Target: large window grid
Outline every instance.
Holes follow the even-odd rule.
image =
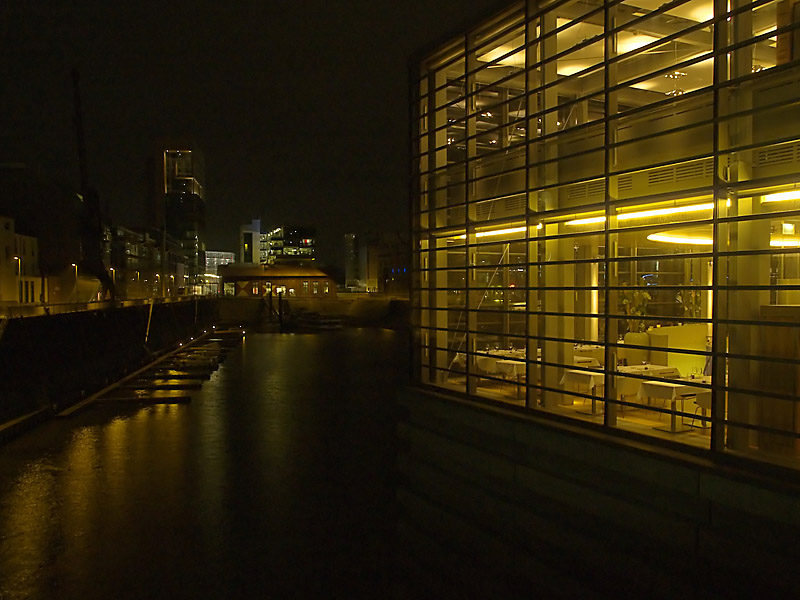
[[[791,307],[800,291],[800,125],[788,116],[799,107],[797,55],[787,54],[786,37],[797,33],[797,23],[777,22],[777,2],[765,1],[736,6],[714,17],[711,3],[699,0],[666,3],[633,0],[625,3],[562,2],[525,14],[522,5],[447,49],[447,59],[421,68],[416,164],[420,173],[414,223],[416,265],[414,305],[420,327],[419,376],[424,383],[677,442],[796,464],[800,452],[796,381],[800,381],[800,318]],[[664,392],[677,385],[689,389],[677,403]],[[647,333],[638,342],[627,333]]]

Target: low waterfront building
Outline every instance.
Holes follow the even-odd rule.
[[[46,302],[47,289],[40,274],[39,264],[38,238],[23,234],[15,230],[15,219],[0,215],[0,303],[21,304],[34,304]]]
[[[205,265],[205,269],[202,281],[203,295],[219,295],[223,291],[220,283],[219,268],[221,266],[230,264],[235,262],[236,255],[232,252],[222,251],[211,251],[207,250],[204,254]]]
[[[234,263],[220,266],[218,271],[224,295],[249,298],[281,294],[287,298],[336,299],[336,286],[334,281],[322,271],[313,267],[281,264],[267,265],[251,265]]]
[[[797,2],[625,1],[530,2],[515,2],[493,17],[421,55],[412,68],[412,220],[415,387],[403,400],[408,409],[405,507],[420,519],[426,534],[452,526],[510,561],[490,567],[569,581],[570,572],[612,590],[632,574],[652,589],[658,570],[635,556],[642,549],[677,574],[658,595],[694,592],[712,582],[733,591],[743,579],[770,589],[794,589],[797,547],[779,542],[800,534],[800,493],[796,487],[800,458],[800,134],[800,26]],[[558,536],[574,539],[572,554]]]

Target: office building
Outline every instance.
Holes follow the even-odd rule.
[[[266,234],[268,246],[268,263],[300,263],[311,265],[315,259],[315,247],[316,231],[313,227],[281,226],[273,229]]]
[[[409,270],[409,259],[408,242],[396,233],[382,233],[363,236],[348,234],[344,235],[345,251],[345,287],[348,291],[359,292],[374,292],[408,296]]]
[[[239,245],[239,255],[241,258],[240,262],[248,264],[267,264],[268,260],[268,252],[269,246],[267,234],[261,231],[261,223],[260,219],[253,219],[250,224],[240,226]]]
[[[286,263],[311,265],[315,259],[315,244],[316,232],[314,228],[308,227],[276,227],[268,231],[261,231],[261,219],[253,219],[251,223],[240,227],[240,254],[242,263],[253,264],[263,264]]]
[[[177,240],[185,252],[188,269],[187,289],[199,293],[204,266],[202,262],[202,253],[205,249],[205,172],[203,155],[197,148],[185,143],[175,144],[169,143],[160,145],[158,152],[157,186],[151,227],[159,231],[163,230]]]
[[[541,515],[560,504],[581,514],[601,512],[594,532],[663,543],[671,526],[687,534],[674,561],[694,577],[714,566],[731,575],[731,550],[709,541],[727,538],[750,559],[748,571],[766,568],[766,538],[748,545],[745,523],[758,522],[766,533],[799,526],[797,492],[774,492],[800,468],[800,68],[798,2],[583,1],[518,3],[420,56],[412,68],[413,257],[412,294],[415,328],[415,389],[407,395],[413,432],[433,427],[446,445],[473,444],[505,466],[480,481],[485,493],[511,498],[523,488],[541,503],[519,509]],[[410,437],[424,447],[435,447],[429,432]],[[780,566],[796,554],[775,552]],[[756,496],[766,498],[770,509],[754,507]],[[756,479],[767,471],[774,477],[766,483]],[[456,478],[480,477],[463,469]],[[460,428],[482,432],[469,438]]]
[[[345,275],[345,289],[352,290],[356,290],[358,286],[359,272],[359,237],[354,233],[348,233],[344,235],[344,259],[345,263],[344,267]]]
[[[115,286],[117,297],[122,300],[131,300],[147,298],[181,296],[189,294],[189,279],[187,259],[180,242],[169,235],[152,235],[152,231],[138,231],[119,226],[114,226],[105,230],[104,234],[107,239],[108,254],[104,259]]]

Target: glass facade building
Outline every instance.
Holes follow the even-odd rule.
[[[791,1],[652,0],[520,2],[421,57],[412,67],[412,302],[415,318],[415,376],[421,385],[453,395],[506,406],[640,440],[657,440],[693,452],[735,455],[800,468],[800,59],[800,3]]]

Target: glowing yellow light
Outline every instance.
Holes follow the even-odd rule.
[[[489,50],[476,58],[479,62],[492,62],[497,61],[494,66],[500,66],[523,67],[525,63],[525,53],[524,49],[514,52],[513,51],[524,44],[524,39],[521,35],[509,44],[504,44]]]
[[[558,62],[557,73],[558,75],[567,76],[574,74],[587,68],[592,65],[589,63],[580,62],[569,65],[561,64],[565,61],[562,60]]]
[[[691,11],[690,15],[692,19],[698,22],[704,22],[709,20],[713,18],[714,14],[713,3],[710,2],[702,6],[695,8]]]
[[[503,235],[517,233],[522,233],[526,231],[526,227],[524,225],[519,227],[507,228],[488,231],[479,231],[475,233],[475,237],[478,238],[492,236]],[[462,234],[460,235],[450,236],[449,239],[456,239],[463,240],[467,238],[466,234]]]
[[[631,35],[626,32],[619,32],[618,37],[617,48],[618,54],[623,54],[640,48],[657,40],[658,38],[652,36],[640,34],[635,34]]]
[[[764,203],[769,202],[773,202],[795,200],[800,200],[800,190],[779,193],[766,195],[762,201]]]
[[[566,225],[575,226],[592,224],[603,223],[605,222],[606,218],[605,216],[600,216],[596,217],[592,217],[573,220],[569,221],[565,223]]]
[[[773,236],[770,240],[770,247],[800,247],[800,238],[793,236]]]
[[[700,245],[713,245],[713,239],[709,237],[690,236],[659,233],[655,233],[647,236],[647,239],[651,241],[681,244]]]
[[[617,217],[618,220],[625,220],[658,216],[691,212],[705,211],[713,209],[713,203],[705,203],[695,205],[670,207],[659,209],[619,214]]]
[[[526,227],[523,226],[521,227],[510,228],[490,231],[480,231],[475,234],[476,238],[484,237],[517,233],[521,233],[526,231]]]
[[[676,233],[663,233],[654,233],[647,236],[647,239],[651,241],[690,245],[713,245],[713,240],[710,236],[698,235],[694,236]],[[770,247],[800,247],[800,237],[796,236],[782,235],[773,235],[770,240]]]
[[[796,231],[796,228],[794,223],[782,223],[782,233],[788,235],[794,235]]]
[[[680,206],[675,206],[650,210],[625,213],[621,213],[617,215],[617,220],[620,221],[669,215],[713,210],[713,202],[699,204]],[[566,225],[581,225],[605,223],[605,216],[597,216],[573,220],[566,222]],[[728,201],[726,206],[730,206],[730,201]]]

